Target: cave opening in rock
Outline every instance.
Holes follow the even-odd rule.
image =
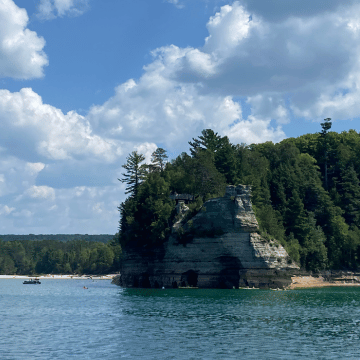
[[[143,288],[151,288],[150,280],[149,278],[149,274],[147,273],[145,273],[141,275],[140,280],[140,287]]]
[[[183,275],[186,275],[187,284],[192,287],[197,287],[198,281],[198,274],[193,270],[189,270]]]

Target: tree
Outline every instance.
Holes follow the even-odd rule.
[[[324,166],[324,184],[325,190],[328,190],[328,165],[329,145],[328,132],[331,128],[332,125],[331,118],[326,118],[322,124],[321,122],[321,126],[323,130],[321,132],[323,152]]]
[[[194,175],[195,181],[195,186],[193,194],[196,196],[200,196],[205,201],[213,197],[221,196],[224,194],[226,186],[226,177],[217,170],[213,160],[212,155],[209,150],[205,150],[200,152],[194,157],[193,162],[193,169],[190,169]]]
[[[284,222],[286,226],[288,234],[293,233],[295,238],[299,240],[302,246],[304,241],[306,237],[306,226],[308,222],[308,218],[306,212],[305,212],[303,203],[297,191],[294,189],[291,197],[288,201],[287,208],[284,215]]]
[[[208,150],[213,154],[217,151],[220,144],[221,138],[217,133],[210,129],[204,129],[198,139],[194,138],[193,137],[193,142],[189,141],[190,148],[190,152],[193,157],[200,151],[203,150]]]
[[[341,208],[345,211],[344,216],[345,219],[349,225],[354,224],[359,227],[360,225],[360,192],[359,179],[352,164],[346,168],[341,169],[341,180],[338,187],[338,192],[340,196],[341,200]]]
[[[171,217],[173,213],[175,205],[174,201],[170,199],[170,192],[169,183],[158,173],[154,173],[149,175],[146,182],[142,186],[139,192],[139,201],[138,208],[134,216],[136,223],[140,225],[138,229],[139,238],[153,244],[160,243],[166,240],[171,231]]]
[[[218,171],[224,175],[228,184],[232,184],[237,185],[237,169],[235,155],[235,148],[230,142],[227,136],[220,138],[215,155],[215,165]]]
[[[151,165],[149,166],[151,172],[155,171],[159,171],[161,172],[164,170],[166,162],[168,158],[166,151],[162,148],[158,148],[152,153],[151,158]]]
[[[149,174],[143,184],[139,187],[139,191],[136,198],[131,197],[121,204],[120,209],[121,216],[120,223],[119,241],[122,247],[126,247],[129,242],[134,245],[157,244],[165,241],[171,230],[171,217],[174,211],[175,202],[170,199],[170,190],[169,185],[158,171]]]
[[[308,220],[305,231],[306,234],[304,244],[301,251],[302,255],[302,264],[305,268],[309,270],[316,271],[324,269],[327,265],[328,260],[327,253],[327,249],[325,245],[326,239],[325,235],[320,226],[316,226],[316,220],[313,213],[309,213]]]
[[[121,166],[128,172],[122,174],[123,178],[118,180],[128,185],[125,192],[127,194],[131,194],[131,196],[137,196],[138,188],[143,179],[146,172],[145,166],[141,164],[145,159],[144,155],[137,152],[138,151],[133,151],[127,158],[127,163]]]

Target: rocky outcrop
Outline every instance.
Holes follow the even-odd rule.
[[[251,203],[251,187],[240,185],[238,186],[228,186],[224,197],[212,199],[206,202],[198,213],[189,220],[185,222],[188,207],[183,203],[179,202],[177,206],[179,220],[173,225],[173,232],[169,239],[161,246],[155,248],[139,247],[129,247],[125,249],[119,285],[126,287],[175,287],[224,288],[252,287],[269,288],[283,288],[291,283],[291,271],[299,268],[296,264],[292,262],[284,248],[276,240],[266,240],[258,234],[258,224]]]

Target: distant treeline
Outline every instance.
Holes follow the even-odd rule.
[[[105,244],[102,242],[79,240],[66,240],[57,241],[49,239],[45,240],[22,240],[4,241],[0,239],[0,274],[63,274],[102,274],[118,272],[120,267],[121,247],[117,242],[111,241]],[[60,238],[64,235],[58,235]]]
[[[106,244],[113,239],[114,235],[104,234],[97,235],[79,234],[42,234],[34,235],[36,234],[23,235],[19,235],[10,234],[6,235],[0,235],[0,239],[4,241],[21,241],[30,240],[32,241],[49,240],[66,242],[70,241],[79,240],[93,242],[101,242]]]

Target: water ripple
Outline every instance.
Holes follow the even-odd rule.
[[[358,359],[360,339],[360,288],[343,288],[285,291],[235,290],[157,290],[121,289],[105,281],[46,280],[41,286],[24,286],[18,279],[0,280],[0,348],[1,360],[32,359],[179,359],[327,359]],[[85,284],[89,289],[83,290]]]

